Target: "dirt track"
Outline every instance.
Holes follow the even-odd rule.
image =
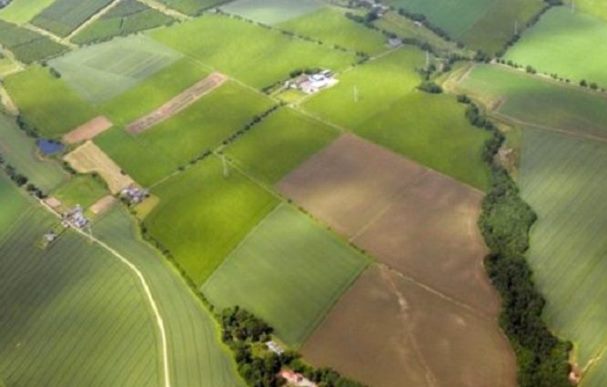
[[[198,82],[189,88],[173,98],[160,107],[149,114],[127,125],[126,130],[132,134],[138,134],[158,124],[185,109],[204,96],[220,86],[227,80],[227,77],[217,72],[215,72],[204,79]]]

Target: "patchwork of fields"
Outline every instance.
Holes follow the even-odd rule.
[[[32,24],[49,31],[61,37],[65,37],[98,12],[112,3],[115,0],[55,0],[31,20]]]
[[[0,44],[11,51],[17,60],[27,64],[57,56],[67,51],[67,47],[50,39],[46,36],[22,27],[0,20]]]

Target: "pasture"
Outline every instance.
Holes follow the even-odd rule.
[[[98,178],[96,178],[90,175],[77,175],[72,177],[69,181],[62,185],[57,189],[52,192],[52,195],[61,201],[63,205],[68,208],[72,208],[78,205],[85,209],[91,206],[108,193],[104,183]]]
[[[49,62],[49,64],[59,72],[64,80],[83,98],[92,103],[100,104],[117,96],[135,86],[143,80],[180,59],[182,55],[144,36],[131,36],[126,38],[117,39],[104,43],[79,49]]]
[[[160,180],[183,166],[187,166],[192,160],[197,158],[207,151],[215,148],[231,135],[242,128],[255,116],[270,108],[272,101],[265,96],[230,81],[171,118],[137,135],[132,135],[119,128],[111,130],[96,138],[95,142],[103,149],[127,172],[141,184],[148,186]]]
[[[222,11],[232,14],[238,15],[244,18],[268,25],[273,25],[303,16],[313,12],[325,6],[321,0],[237,0],[229,2],[221,7]]]
[[[17,60],[27,64],[42,60],[59,55],[67,51],[67,47],[54,41],[47,37],[31,30],[0,20],[0,44],[5,48],[11,51]]]
[[[221,386],[240,387],[244,385],[238,374],[231,354],[220,340],[220,329],[211,314],[193,293],[180,275],[160,253],[154,249],[141,238],[137,225],[126,210],[120,206],[115,207],[92,226],[94,235],[113,247],[135,264],[146,278],[164,321],[167,333],[172,386]]]
[[[355,62],[355,55],[285,35],[281,32],[261,27],[251,23],[223,15],[206,14],[199,18],[166,28],[151,31],[149,35],[160,42],[181,52],[221,72],[257,88],[268,87],[287,79],[292,71],[298,69],[322,67],[333,70],[340,70]],[[206,36],[206,39],[183,39],[183,36]]]
[[[336,138],[339,132],[335,129],[290,108],[280,108],[251,129],[248,133],[226,148],[226,153],[244,170],[270,184],[278,182],[282,177],[309,157],[317,152]]]
[[[527,30],[523,35],[520,41],[507,52],[505,58],[524,65],[531,65],[539,71],[550,74],[555,73],[562,77],[572,79],[576,84],[584,79],[589,82],[595,82],[603,87],[607,87],[607,74],[604,70],[607,65],[607,57],[601,48],[607,38],[607,24],[599,18],[579,12],[572,12],[569,7],[555,7],[542,16],[541,20],[531,29]]]
[[[174,21],[172,18],[135,0],[126,0],[121,2],[116,6],[111,9],[100,18],[79,32],[72,40],[76,44],[85,44],[107,40],[117,36],[123,36],[164,25],[168,24]]]
[[[145,219],[144,224],[151,236],[167,249],[187,274],[197,285],[201,285],[222,262],[248,232],[276,206],[278,201],[274,196],[252,182],[238,171],[232,169],[228,177],[224,177],[221,161],[214,157],[209,157],[154,187],[151,192],[161,200]]]
[[[185,14],[192,16],[197,16],[203,11],[210,8],[216,7],[220,5],[229,1],[230,0],[157,0],[161,3],[167,6]]]
[[[55,0],[51,5],[45,8],[31,20],[31,23],[41,28],[51,32],[61,37],[66,37],[73,31],[98,12],[110,4],[113,0]]]
[[[345,16],[345,12],[338,8],[328,7],[320,9],[305,16],[300,17],[275,25],[280,29],[293,32],[300,35],[310,37],[317,39],[330,46],[336,46],[373,55],[380,53],[387,50],[387,39],[381,32],[369,29],[361,24],[353,21],[349,19]]]
[[[0,175],[0,197],[3,202],[11,203],[11,206],[6,206],[0,214],[0,239],[10,230],[13,225],[27,208],[30,202],[25,197],[3,171]]]
[[[600,0],[574,0],[574,7],[575,9],[601,18],[607,22],[607,3]],[[566,0],[564,3],[567,5],[571,6],[572,0]]]
[[[4,81],[4,86],[18,107],[24,120],[36,129],[41,136],[52,138],[59,138],[63,134],[88,121],[97,115],[94,108],[69,87],[65,81],[52,76],[47,68],[36,65],[16,74],[7,77]]]
[[[23,24],[27,22],[51,4],[55,0],[12,0],[4,9],[0,10],[0,19],[17,24]]]
[[[38,155],[35,141],[20,130],[13,119],[1,114],[0,119],[0,153],[7,163],[15,167],[18,172],[24,175],[34,184],[46,193],[55,188],[64,181],[68,177],[59,164],[53,161],[41,159]]]
[[[329,366],[353,378],[372,386],[398,387],[405,386],[470,386],[489,385],[497,387],[512,387],[516,385],[516,365],[507,341],[496,327],[496,321],[481,316],[442,297],[433,291],[383,266],[372,265],[355,283],[338,302],[326,318],[306,342],[301,350],[306,359],[316,366]]]
[[[604,124],[607,120],[607,100],[602,96],[596,93],[592,93],[580,88],[559,83],[533,76],[501,66],[483,65],[477,65],[456,82],[454,87],[457,92],[467,94],[479,101],[494,115],[499,118],[516,123],[550,128],[582,135],[607,138],[607,129]]]
[[[341,295],[352,283],[370,261],[337,237],[294,208],[284,204],[278,207],[256,226],[205,283],[201,289],[211,302],[219,308],[224,308],[238,305],[251,311],[271,325],[280,339],[292,347],[298,348],[310,334]]]
[[[525,129],[523,139],[523,149],[519,179],[523,199],[531,205],[538,215],[538,220],[531,232],[531,247],[527,255],[534,272],[534,279],[539,289],[547,299],[545,318],[551,328],[559,335],[575,343],[574,358],[581,368],[588,366],[603,352],[607,336],[607,309],[605,304],[607,289],[604,278],[607,267],[605,244],[602,234],[607,227],[607,195],[604,187],[607,182],[604,171],[607,164],[607,148],[603,142],[586,140],[582,138],[546,131]],[[599,362],[591,367],[591,374],[604,374],[605,362]],[[590,383],[581,385],[598,386],[602,383]]]

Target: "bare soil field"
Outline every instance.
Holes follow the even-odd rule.
[[[66,134],[62,137],[62,141],[67,144],[74,144],[85,141],[94,139],[98,135],[111,128],[113,124],[109,119],[104,116],[98,116]]]
[[[220,86],[227,80],[226,76],[218,72],[214,72],[205,78],[173,98],[157,109],[145,116],[138,119],[130,124],[126,128],[127,132],[134,134],[140,133],[160,123],[185,109],[204,96]]]
[[[84,173],[98,173],[106,182],[111,193],[114,194],[131,185],[135,184],[134,180],[129,176],[123,173],[116,163],[91,141],[88,141],[64,157],[64,160],[68,162],[77,172]]]
[[[318,365],[329,365],[341,372],[373,386],[382,387],[423,386],[432,387],[515,387],[515,364],[507,342],[495,328],[495,322],[484,318],[429,291],[384,266],[375,265],[366,272],[342,298],[328,316],[302,348],[302,352],[308,361]]]
[[[108,195],[100,199],[90,207],[90,210],[93,214],[98,215],[104,213],[110,209],[117,201],[115,197],[111,195]]]

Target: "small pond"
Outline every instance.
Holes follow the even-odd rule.
[[[39,149],[43,155],[52,155],[63,151],[65,145],[60,142],[54,140],[44,139],[41,138],[37,140],[37,145]]]

